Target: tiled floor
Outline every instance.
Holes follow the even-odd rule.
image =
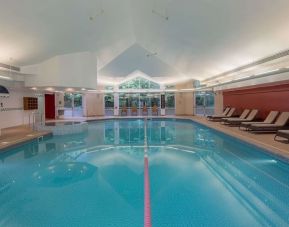
[[[274,141],[274,134],[255,134],[239,130],[237,127],[229,127],[221,124],[217,122],[213,122],[207,121],[204,117],[196,116],[179,116],[175,118],[191,119],[202,124],[243,140],[247,142],[251,143],[268,150],[273,153],[286,158],[289,159],[289,143],[285,143]],[[23,126],[16,127],[7,129],[2,129],[2,134],[0,137],[0,150],[8,147],[12,145],[33,139],[43,135],[49,134],[49,132],[38,132],[32,131],[30,128]],[[92,117],[86,118],[80,117],[82,118],[75,118],[63,119],[60,121],[66,121],[64,120],[73,121],[93,120],[108,119],[104,117]],[[140,118],[138,117],[130,117],[133,118]],[[113,117],[107,117],[110,118],[115,118]],[[122,116],[118,118],[123,118]]]
[[[33,131],[30,127],[26,126],[16,126],[18,127],[14,127],[3,129],[0,131],[2,132],[0,138],[0,153],[2,149],[5,149],[18,144],[21,143],[38,138],[42,136],[50,134],[50,132],[45,132],[47,131],[41,132]]]

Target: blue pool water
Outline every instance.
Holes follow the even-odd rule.
[[[0,154],[0,226],[144,226],[144,120],[109,120],[90,123],[87,133],[75,135],[51,137],[40,142],[32,142]],[[289,165],[253,146],[190,121],[168,120],[148,120],[147,125],[149,172],[150,176],[150,198],[152,226],[289,226]]]

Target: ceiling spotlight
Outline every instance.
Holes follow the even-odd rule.
[[[103,14],[104,13],[104,9],[102,8],[102,4],[101,2],[100,10],[93,15],[89,16],[89,20],[92,21],[94,21],[96,18],[97,17]]]
[[[44,90],[48,91],[53,92],[55,89],[51,87],[49,87]]]
[[[152,53],[146,54],[146,58],[147,57],[155,56],[159,53],[156,52]]]

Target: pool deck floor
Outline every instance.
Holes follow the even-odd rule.
[[[168,116],[164,117],[156,117],[159,118],[169,118],[186,119],[190,119],[204,125],[224,133],[235,137],[245,141],[252,144],[256,145],[269,151],[276,155],[289,160],[289,144],[286,140],[283,142],[279,142],[274,140],[275,133],[269,134],[257,134],[251,133],[244,131],[239,130],[238,127],[229,127],[221,124],[217,122],[212,122],[208,121],[205,117],[197,116]],[[30,128],[26,126],[20,126],[11,128],[2,129],[2,133],[0,137],[0,152],[5,149],[37,138],[43,136],[50,134],[50,132],[40,132],[34,131]],[[83,117],[79,118],[72,118],[62,119],[58,121],[88,121],[106,119],[125,118],[123,117],[90,117],[86,118]],[[127,118],[140,118],[140,116],[135,116],[133,117],[124,117]]]
[[[6,128],[1,130],[0,141],[0,152],[3,150],[13,147],[38,138],[47,135],[51,134],[51,132],[47,131],[35,131],[30,128],[30,127],[23,125],[22,126],[18,126],[9,128]]]
[[[276,133],[254,133],[246,131],[240,130],[239,131],[239,127],[230,127],[222,124],[218,122],[213,122],[209,121],[204,117],[197,116],[187,117],[197,122],[204,125],[224,133],[240,139],[246,142],[250,143],[267,150],[272,153],[276,155],[284,158],[289,161],[289,145],[288,140],[276,141],[274,140],[275,134]]]

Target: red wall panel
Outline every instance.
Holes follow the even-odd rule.
[[[224,101],[224,106],[228,106],[235,107],[240,111],[246,108],[252,109],[255,108],[260,110],[259,117],[264,119],[268,113],[272,110],[285,111],[289,111],[289,82],[288,84],[274,85],[269,85],[264,87],[264,85],[259,87],[255,86],[251,88],[240,89],[224,91],[223,93]]]
[[[48,119],[55,119],[55,95],[53,94],[45,94],[45,118]]]

